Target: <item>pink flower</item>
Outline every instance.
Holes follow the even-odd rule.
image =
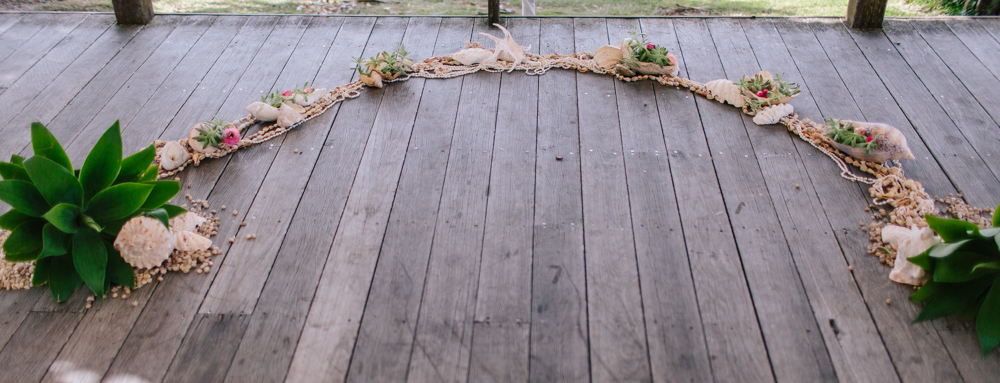
[[[668,53],[667,56],[671,63],[672,64],[676,65],[677,63],[677,58],[672,53]]]
[[[755,94],[759,97],[766,97],[769,91],[768,89],[764,89],[760,91]]]
[[[866,137],[866,142],[869,142],[873,141],[874,137],[871,135],[870,135]]]
[[[651,43],[647,43],[646,48],[646,49],[651,50],[655,48],[655,45]]]
[[[240,132],[237,128],[230,126],[224,130],[224,138],[223,140],[227,145],[234,146],[238,144],[240,140]]]
[[[307,87],[304,91],[306,94],[311,93],[313,88],[311,87]]]
[[[292,95],[292,91],[288,90],[287,90],[282,93],[282,97],[291,97]]]

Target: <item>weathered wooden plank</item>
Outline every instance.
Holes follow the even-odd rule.
[[[462,78],[431,80],[425,84],[393,203],[368,299],[363,316],[347,379],[352,382],[405,381],[410,354],[413,348],[418,311],[422,296],[435,225],[426,219],[438,213],[457,110],[463,82]],[[433,54],[437,56],[451,54],[469,40],[474,20],[467,18],[446,18],[441,21]],[[413,27],[414,19],[407,31]]]
[[[194,315],[211,282],[211,275],[192,274],[169,274],[164,277],[165,283],[157,285],[152,295],[115,358],[106,376],[131,375],[152,381],[162,380],[183,339],[183,335],[194,320]],[[237,63],[249,64],[274,27],[279,17],[253,17],[243,26],[198,87],[172,122],[180,118],[193,119],[216,112],[224,100],[218,96],[219,89],[226,89],[225,83],[219,84],[214,81],[236,81],[247,66],[232,64]],[[217,178],[209,178],[196,167],[185,171],[181,176],[190,181],[198,188],[185,190],[199,196],[206,196],[214,186]],[[180,134],[174,135],[168,128],[162,137],[175,140]],[[183,197],[178,197],[174,203],[183,203]],[[236,71],[235,78],[224,75]],[[223,250],[228,242],[223,242]]]
[[[1000,165],[993,161],[988,164],[984,159],[989,157],[980,157],[974,145],[995,145],[995,143],[972,143],[955,124],[938,102],[935,93],[931,93],[910,67],[897,49],[903,50],[906,48],[895,46],[881,31],[877,32],[851,30],[850,33],[884,84],[921,137],[959,191],[969,203],[979,206],[993,206],[1000,198],[1000,183],[990,169]],[[922,160],[930,160],[926,157]]]
[[[597,381],[652,381],[639,282],[622,146],[619,118],[613,77],[581,73],[577,78],[577,92],[580,123],[580,140],[587,296],[592,380]],[[574,31],[577,45],[594,49],[609,43],[606,21],[602,19],[576,19]]]
[[[0,34],[0,60],[4,60],[26,42],[30,40],[34,35],[50,24],[58,24],[60,17],[52,14],[24,14],[16,23],[12,25]]]
[[[644,81],[632,83],[615,81],[616,93],[630,209],[636,249],[643,311],[654,380],[707,381],[712,379],[698,301],[672,178],[668,155],[653,83]],[[617,41],[631,31],[644,30],[657,33],[654,41],[676,52],[677,46],[672,23],[639,25],[639,20],[608,19],[609,41]],[[663,40],[670,41],[669,45],[664,45]]]
[[[295,180],[293,186],[303,189],[291,199],[299,205],[289,208],[289,218],[280,220],[290,224],[270,273],[257,301],[249,327],[241,342],[227,377],[227,381],[280,381],[285,378],[325,260],[333,239],[331,235],[342,211],[368,132],[340,125],[330,128],[337,115],[348,122],[366,110],[358,107],[353,113],[336,106],[299,129],[307,130],[286,138],[282,150],[293,154],[279,156],[271,171],[298,165],[313,171],[312,176]],[[354,72],[348,70],[352,56],[360,56],[375,24],[375,18],[347,18],[339,28],[316,77],[322,86],[349,82]],[[282,240],[263,236],[260,240]],[[308,165],[295,157],[305,157]],[[301,154],[294,156],[297,147]]]
[[[171,382],[220,382],[224,378],[236,349],[249,321],[249,316],[244,314],[197,314],[196,320],[173,360],[172,366],[162,381]]]
[[[534,189],[536,158],[535,154],[538,111],[538,77],[517,73],[506,73],[501,76],[499,105],[489,186],[481,263],[472,338],[470,370],[468,380],[474,382],[503,382],[528,380],[531,307],[532,246]],[[507,27],[516,38],[519,45],[539,47],[540,24],[537,19],[518,19],[508,23]],[[543,161],[556,161],[551,156]]]
[[[552,70],[539,78],[535,173],[532,284],[532,300],[529,380],[535,382],[586,382],[590,380],[589,349],[583,233],[582,193],[580,167],[579,125],[576,74],[570,71]],[[538,52],[542,54],[574,52],[573,20],[568,18],[555,19],[542,19]],[[558,155],[564,160],[555,160]]]
[[[490,172],[497,115],[500,73],[477,73],[464,79],[442,193],[442,204],[438,212],[423,296],[416,326],[415,344],[409,366],[408,379],[416,381],[464,381],[468,379],[475,305],[482,248]],[[493,32],[477,21],[472,32]]]
[[[310,156],[299,155],[305,148],[284,146],[287,136],[275,139],[266,144],[270,152],[283,156],[265,167],[266,176],[255,197],[248,199],[246,227],[238,228],[225,234],[255,233],[267,239],[259,241],[240,240],[228,250],[234,255],[229,262],[223,263],[199,311],[203,313],[236,313],[251,314],[287,228],[299,199],[288,197],[301,195],[319,152],[315,150],[316,143],[326,136],[326,126],[305,134],[312,140],[304,142],[298,133],[294,145],[309,145]],[[278,82],[268,85],[277,90],[292,89],[314,79],[340,25],[329,26],[316,23],[318,27],[305,30],[305,35],[311,35],[309,39],[299,41],[281,72]],[[226,171],[239,169],[242,173],[248,170],[240,168],[231,169],[236,163],[231,162]],[[220,190],[219,185],[213,190],[213,194]],[[231,206],[246,206],[227,202]],[[241,89],[254,89],[251,85]]]
[[[978,59],[979,63],[987,68],[995,77],[1000,78],[1000,43],[986,30],[979,23],[974,20],[946,20],[945,24],[961,41],[972,54]]]
[[[835,164],[804,141],[793,136],[794,142],[816,192],[846,257],[887,348],[903,381],[953,381],[960,378],[932,325],[927,323],[911,327],[909,323],[915,314],[884,304],[886,298],[903,303],[911,291],[886,279],[888,269],[866,253],[867,231],[858,229],[857,222],[870,220],[870,214],[863,210],[870,203],[861,185],[839,180],[833,177],[841,171]],[[802,93],[794,102],[801,118],[821,116],[820,110],[829,111],[827,115],[838,116],[842,113],[861,117],[862,113],[853,97],[820,97],[820,93],[851,94],[844,82],[829,75],[838,72],[807,25],[797,22],[780,24],[783,30],[789,30],[783,37],[769,21],[744,21],[743,26],[760,65],[773,71],[785,73],[786,80],[800,83]],[[857,48],[852,52],[846,51],[840,53],[864,60]],[[816,24],[817,29],[824,29],[823,24]],[[857,77],[856,72],[843,75]],[[944,172],[938,169],[942,180]]]
[[[1000,22],[994,18],[976,18],[975,20],[992,35],[994,39],[1000,42]]]
[[[42,297],[49,298],[48,288],[35,288],[27,291],[8,291],[0,294],[0,350],[5,345],[14,334],[19,327],[21,323],[28,315],[34,304]]]
[[[34,382],[39,381],[49,368],[52,362],[83,315],[79,313],[53,312],[32,312],[23,322],[8,343],[0,352],[0,368],[3,372],[0,376],[0,382]]]
[[[6,58],[0,62],[0,90],[8,88],[26,71],[37,62],[79,25],[87,16],[80,14],[72,14],[51,21],[50,25],[45,26],[43,31],[34,35]]]
[[[790,136],[782,129],[769,129],[755,125],[748,116],[744,116],[741,134],[747,134],[744,149],[755,156],[763,178],[756,182],[769,197],[769,206],[763,209],[763,227],[778,228],[783,234],[787,248],[790,252],[793,269],[798,273],[809,307],[798,320],[807,334],[818,337],[817,328],[825,341],[812,345],[816,357],[789,366],[791,371],[775,368],[779,381],[783,374],[816,374],[814,364],[820,366],[819,375],[830,381],[837,376],[858,381],[886,382],[899,380],[872,318],[853,278],[822,208]],[[709,21],[727,76],[734,78],[746,73],[756,73],[760,68],[738,20],[720,20]],[[738,243],[746,261],[746,250],[737,233]],[[772,347],[771,352],[773,364],[780,360]],[[832,322],[836,324],[837,331],[826,325]],[[836,374],[829,370],[831,361]],[[830,356],[823,356],[824,349]]]
[[[1,34],[14,25],[23,17],[23,14],[17,13],[4,13],[0,15],[0,34]]]

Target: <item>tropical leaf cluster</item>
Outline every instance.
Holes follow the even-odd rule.
[[[867,154],[872,154],[873,150],[882,147],[883,138],[883,134],[865,134],[865,132],[856,130],[854,124],[845,123],[838,119],[830,118],[826,124],[826,134],[834,141],[841,144],[859,148],[864,148]]]
[[[401,43],[397,50],[392,52],[386,51],[381,52],[374,56],[364,60],[360,57],[354,58],[355,65],[352,69],[357,71],[363,75],[370,76],[375,70],[385,77],[391,79],[402,73],[412,70],[413,63],[408,57],[409,53]]]
[[[770,74],[765,74],[759,73],[751,77],[746,76],[738,82],[734,83],[746,94],[752,95],[757,97],[752,97],[748,100],[748,104],[751,110],[757,111],[765,106],[779,103],[785,98],[798,95],[800,91],[798,84],[782,80],[782,75],[776,75],[772,77]]]
[[[631,53],[629,57],[624,57],[620,60],[626,64],[635,64],[638,62],[645,62],[654,63],[660,66],[669,66],[675,64],[673,56],[669,53],[665,47],[649,43],[647,39],[647,35],[636,31],[629,32],[634,37],[628,42]]]
[[[985,355],[1000,345],[1000,276],[1000,213],[994,213],[992,228],[982,229],[970,222],[954,219],[944,219],[928,215],[926,219],[929,226],[940,236],[943,242],[908,260],[927,271],[932,278],[909,297],[912,301],[924,303],[923,308],[915,321],[926,321],[962,312],[966,318],[974,319],[981,348]]]
[[[84,284],[98,297],[102,297],[112,284],[134,287],[134,271],[112,245],[122,226],[130,219],[141,214],[157,218],[167,226],[169,218],[185,212],[183,208],[166,203],[180,191],[179,181],[156,181],[158,167],[153,162],[156,149],[153,145],[124,159],[122,153],[122,138],[117,121],[101,137],[86,158],[80,169],[75,169],[60,143],[44,125],[35,122],[31,127],[31,142],[34,155],[26,159],[14,154],[8,162],[0,162],[0,199],[13,208],[0,217],[0,227],[12,232],[3,245],[6,260],[13,262],[35,262],[32,284],[38,286],[47,283],[56,301],[63,301]]]

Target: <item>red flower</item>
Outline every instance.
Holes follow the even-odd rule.
[[[234,146],[238,144],[240,140],[240,133],[238,129],[234,127],[230,126],[224,130],[224,142],[228,145]]]
[[[292,95],[292,91],[288,90],[287,90],[282,93],[282,97],[291,97]]]
[[[759,97],[767,97],[767,95],[769,92],[769,90],[768,89],[764,89],[756,93],[756,95]]]
[[[869,142],[873,141],[874,137],[872,135],[868,135],[866,138],[866,142]]]
[[[655,48],[655,45],[651,43],[649,43],[646,45],[646,49],[651,50]]]

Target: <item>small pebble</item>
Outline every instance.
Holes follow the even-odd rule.
[[[800,184],[795,184],[795,188],[798,189],[800,188]]]
[[[244,227],[248,225],[247,224],[246,222],[241,222],[240,225],[240,227]]]
[[[88,302],[85,306],[85,309],[90,309],[92,307],[91,303]]]
[[[133,301],[132,304],[133,307],[135,307],[139,304],[138,303],[137,301]]]
[[[891,299],[886,299],[886,303],[887,305],[891,305],[892,301],[891,303]]]
[[[561,156],[557,156],[554,158],[558,161],[564,160],[563,159],[563,157]]]
[[[238,215],[238,211],[237,210],[233,210],[232,214],[233,216],[237,216]]]
[[[224,205],[222,205],[220,209],[224,211],[225,209],[226,211],[226,206]]]
[[[248,234],[244,237],[248,240],[252,238],[250,234]]]
[[[293,150],[294,155],[295,154],[298,154],[299,152],[299,151],[297,148]]]
[[[251,235],[251,239],[256,239],[257,237],[257,235],[255,234],[251,234],[250,237]]]
[[[849,271],[853,271],[853,266],[849,266],[848,269]]]
[[[189,189],[192,188],[192,184],[190,183],[188,183],[187,185],[187,189],[188,187]]]
[[[234,243],[235,241],[235,237],[230,237],[228,240],[229,243]]]

